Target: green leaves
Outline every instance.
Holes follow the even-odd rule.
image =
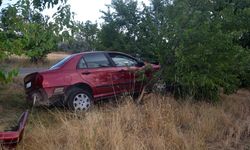
[[[2,11],[0,27],[0,50],[4,52],[0,54],[0,59],[11,54],[19,54],[24,53],[34,61],[42,59],[50,52],[56,49],[58,43],[66,48],[64,49],[85,50],[114,50],[126,52],[138,57],[141,57],[148,61],[161,61],[162,77],[171,89],[171,92],[178,97],[192,97],[196,99],[209,100],[218,100],[220,90],[228,94],[234,92],[240,87],[250,87],[250,73],[249,69],[250,59],[250,38],[249,34],[250,30],[250,4],[249,0],[215,0],[209,1],[205,0],[151,0],[150,6],[140,5],[134,0],[112,0],[106,12],[102,11],[104,21],[98,29],[98,23],[74,21],[74,14],[71,10],[69,5],[65,5],[65,0],[20,0],[18,4],[9,7]],[[48,17],[42,15],[41,12],[45,7],[52,7],[59,3],[63,3],[57,8],[58,12],[53,16],[54,22],[50,22]]]
[[[68,1],[66,0],[32,0],[32,4],[34,5],[34,8],[36,8],[40,10],[42,10],[46,8],[52,8],[56,5],[60,3],[58,2],[65,3]]]
[[[122,0],[113,0],[110,6],[109,4],[107,12],[102,11],[103,15],[104,23],[101,28],[102,28],[98,35],[99,41],[98,49],[99,48],[110,50],[117,50],[127,52],[132,54],[136,54],[139,50],[136,45],[136,40],[138,39],[137,34],[139,29],[138,22],[140,21],[140,17],[138,7],[137,1],[131,0],[126,1]],[[111,11],[114,10],[114,12]]]
[[[11,82],[13,77],[17,76],[18,75],[18,71],[17,70],[13,70],[9,72],[5,72],[0,70],[0,84],[5,84]]]
[[[172,5],[166,7],[167,11],[166,15],[175,15],[174,18],[170,17],[168,23],[176,38],[169,37],[169,47],[173,49],[164,52],[167,53],[161,58],[163,65],[166,59],[171,58],[175,58],[173,63],[168,65],[165,72],[165,79],[168,83],[177,87],[174,92],[182,96],[182,97],[191,96],[197,99],[207,99],[214,100],[218,99],[219,89],[222,88],[225,93],[231,93],[237,90],[240,84],[239,74],[242,70],[242,65],[239,61],[239,56],[243,61],[249,59],[249,54],[244,54],[241,46],[234,42],[234,38],[239,38],[239,27],[234,25],[237,21],[234,18],[238,18],[238,14],[234,12],[235,8],[231,4],[220,1],[220,5],[219,7],[213,3],[205,1],[176,0]],[[178,41],[178,45],[172,45],[173,41]],[[242,31],[247,29],[245,28],[241,28]],[[169,35],[168,31],[165,36]],[[189,5],[184,5],[185,3]]]
[[[55,24],[48,21],[49,17],[43,16],[41,12],[31,6],[31,2],[28,0],[19,0],[16,4],[12,6],[8,6],[8,7],[2,10],[1,22],[1,26],[3,30],[0,34],[0,38],[2,39],[0,43],[2,51],[5,51],[4,55],[19,54],[24,54],[30,58],[34,62],[40,61],[44,59],[48,53],[57,48],[58,39],[58,35],[55,34],[56,30],[58,34],[58,32]]]
[[[29,57],[32,61],[36,62],[45,58],[46,55],[53,50],[56,49],[57,43],[58,43],[57,38],[54,33],[55,29],[55,24],[48,22],[48,17],[42,15],[42,14],[39,10],[44,9],[46,4],[48,4],[48,7],[53,6],[58,3],[58,0],[46,0],[42,1],[38,0],[33,0],[33,4],[31,0],[19,0],[16,4],[10,5],[5,8],[1,9],[0,22],[0,61],[6,57],[14,54],[19,55],[24,54]],[[0,83],[5,84],[11,81],[12,78],[18,74],[18,70],[14,70],[7,72],[1,69],[0,72]],[[61,2],[65,2],[65,0],[61,0]],[[1,5],[2,0],[0,4]]]
[[[22,42],[24,46],[23,49],[26,56],[30,57],[33,62],[36,62],[45,58],[48,53],[57,48],[57,37],[53,34],[53,30],[51,26],[44,25],[36,23],[30,23],[25,25],[23,29],[23,35]]]
[[[184,98],[187,97],[194,97],[195,99],[218,100],[219,96],[219,89],[223,89],[224,92],[228,94],[234,92],[242,85],[249,84],[249,70],[250,56],[248,35],[250,24],[249,20],[250,8],[249,2],[245,0],[240,1],[232,0],[234,1],[218,0],[213,1],[195,0],[176,0],[172,1],[156,0],[152,0],[150,6],[144,6],[139,10],[136,1],[113,0],[107,12],[105,12],[103,17],[105,21],[98,37],[102,46],[106,49],[123,51],[133,54],[137,54],[148,60],[160,60],[163,73],[162,77],[171,88],[174,95]]]

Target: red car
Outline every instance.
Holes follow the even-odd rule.
[[[140,93],[144,83],[138,78],[142,78],[136,72],[144,69],[146,65],[133,57],[123,53],[117,52],[95,51],[97,52],[84,52],[70,55],[59,62],[46,71],[37,72],[27,75],[24,79],[25,92],[27,96],[27,100],[31,102],[35,105],[44,105],[49,106],[59,102],[74,110],[87,110],[91,105],[93,101],[100,99],[130,92],[133,93]],[[153,70],[159,70],[159,65],[149,64]],[[146,70],[146,76],[151,77],[153,71],[147,72]]]

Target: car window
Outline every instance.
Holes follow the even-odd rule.
[[[119,67],[120,66],[136,66],[137,62],[135,59],[129,57],[124,55],[111,53],[112,54],[109,54],[111,58],[115,64],[115,65]]]
[[[86,62],[88,68],[93,68],[108,67],[112,65],[110,63],[106,56],[102,53],[89,53],[91,54],[86,54],[84,55],[84,59]]]
[[[81,58],[78,64],[78,67],[76,68],[82,69],[87,68],[87,64],[85,62],[84,58]]]
[[[51,69],[55,69],[59,68],[65,64],[65,62],[66,62],[71,59],[74,55],[70,55],[61,60],[51,67],[49,68]]]

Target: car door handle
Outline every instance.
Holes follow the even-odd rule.
[[[125,72],[127,70],[122,69],[117,72]]]
[[[89,72],[82,72],[82,75],[89,75],[91,73]]]

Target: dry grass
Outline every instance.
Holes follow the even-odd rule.
[[[48,53],[46,60],[45,58],[44,62],[38,62],[37,64],[33,63],[31,63],[29,59],[25,56],[19,56],[13,55],[6,59],[1,61],[0,63],[0,67],[3,68],[10,68],[10,69],[22,67],[48,67],[54,64],[65,57],[69,55],[68,53],[60,52],[54,52],[49,54]]]
[[[65,110],[59,109],[36,108],[30,109],[30,115],[24,138],[18,148],[28,150],[38,149],[51,150],[58,149],[62,150],[75,149],[118,149],[133,149],[137,150],[144,149],[183,149],[187,150],[220,149],[229,149],[250,150],[250,91],[246,90],[240,90],[236,93],[229,96],[221,95],[221,102],[215,104],[211,104],[204,102],[193,102],[192,100],[182,101],[177,101],[173,98],[168,96],[162,96],[151,94],[144,97],[142,105],[135,104],[130,98],[121,99],[119,103],[105,103],[97,105],[87,113],[75,114]],[[14,82],[4,87],[0,87],[0,131],[14,122],[24,109],[30,108],[26,105],[22,78],[18,77]],[[14,59],[10,59],[10,63],[1,63],[0,66],[13,67],[37,67],[40,65],[44,67],[51,64],[67,55],[67,54],[58,54],[53,53],[48,56],[48,63],[35,65],[28,62],[27,58]]]
[[[250,92],[245,90],[241,90],[237,93],[229,96],[222,95],[222,103],[214,104],[209,104],[204,102],[194,103],[192,101],[178,102],[171,97],[152,95],[145,96],[143,105],[137,105],[128,98],[123,99],[121,104],[114,106],[114,104],[105,104],[96,107],[92,110],[86,113],[76,114],[61,110],[40,110],[32,113],[25,137],[18,149],[42,149],[46,150],[63,149],[67,150],[70,149],[120,149],[133,149],[137,150],[142,149],[188,149],[192,150],[213,149],[250,149]]]
[[[48,54],[47,58],[50,60],[56,60],[61,59],[69,55],[68,53],[60,52],[54,52],[49,54]]]
[[[25,98],[23,87],[23,83],[22,78],[18,78],[20,77],[14,79],[13,83],[7,84],[9,85],[0,85],[0,131],[2,131],[8,125],[15,123],[15,122],[23,110],[25,110],[27,107],[24,100]]]

